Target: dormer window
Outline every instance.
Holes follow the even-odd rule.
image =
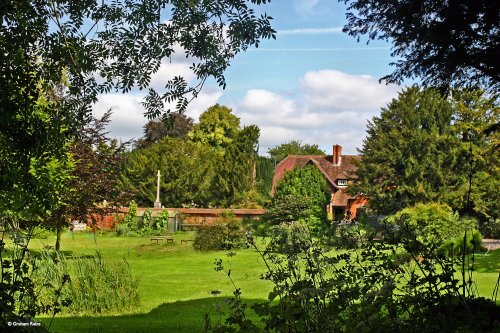
[[[337,185],[340,186],[347,186],[348,184],[348,180],[346,179],[338,179],[337,181]]]

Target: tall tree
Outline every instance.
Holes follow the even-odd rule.
[[[221,156],[215,153],[214,148],[207,145],[201,145],[175,138],[166,137],[158,142],[144,149],[136,149],[128,154],[122,168],[122,188],[134,192],[134,200],[141,206],[152,207],[156,197],[156,179],[157,169],[161,172],[160,199],[161,203],[167,207],[197,206],[208,207],[212,205],[214,194],[213,182]]]
[[[92,221],[96,222],[103,216],[115,211],[130,199],[129,193],[118,188],[123,160],[123,155],[128,143],[119,143],[115,140],[107,138],[106,127],[110,123],[111,111],[107,111],[100,119],[95,118],[79,133],[77,138],[69,145],[69,152],[74,166],[70,174],[71,177],[63,193],[65,203],[53,211],[50,218],[43,226],[56,228],[57,233],[55,249],[59,252],[61,231],[75,220],[82,222]]]
[[[484,173],[489,174],[488,167],[480,161],[471,163],[470,146],[479,153],[471,156],[481,156],[489,149],[490,141],[483,135],[477,134],[475,139],[470,140],[464,136],[470,131],[458,120],[468,114],[473,117],[484,127],[498,122],[498,108],[492,99],[483,97],[481,93],[456,93],[454,99],[446,99],[438,91],[431,89],[420,90],[414,86],[404,91],[383,109],[379,117],[375,117],[368,123],[367,136],[359,152],[363,156],[356,173],[359,180],[349,189],[353,193],[364,193],[370,197],[370,206],[382,214],[390,214],[418,203],[441,202],[449,204],[454,210],[468,210],[466,205],[470,184],[475,194],[481,189],[469,181]],[[479,207],[479,199],[492,193],[484,193],[471,199],[473,206]],[[458,105],[467,106],[467,112]],[[497,115],[485,117],[484,114]],[[478,99],[470,100],[475,95]],[[477,109],[474,105],[482,107]]]
[[[254,125],[250,125],[237,132],[232,142],[227,147],[220,166],[218,167],[218,171],[215,182],[215,193],[219,194],[217,205],[228,207],[245,199],[246,194],[255,187],[255,177],[258,143],[260,133],[260,129]]]
[[[144,132],[143,137],[139,139],[135,142],[135,146],[139,148],[145,148],[167,136],[175,138],[187,139],[188,132],[192,130],[193,124],[193,119],[182,113],[171,113],[167,118],[158,118],[150,120],[143,126]]]
[[[324,155],[325,153],[315,144],[311,145],[307,144],[303,144],[301,141],[295,140],[290,141],[269,149],[268,150],[268,155],[275,160],[276,164],[280,162],[284,159],[289,155]]]
[[[256,189],[263,199],[269,199],[272,187],[272,181],[273,179],[275,166],[274,159],[270,158],[271,157],[258,156],[256,166]]]
[[[395,71],[382,79],[399,84],[406,78],[420,78],[425,86],[436,86],[446,90],[451,86],[477,86],[498,91],[500,87],[500,18],[500,5],[499,1],[480,0],[445,1],[435,0],[387,1],[383,0],[338,0],[349,5],[347,16],[348,21],[343,31],[359,39],[366,34],[369,39],[389,40],[393,45],[391,54],[397,61],[391,64],[396,66]]]
[[[233,141],[240,129],[240,121],[238,117],[233,114],[230,108],[217,104],[210,107],[200,116],[199,123],[195,125],[192,131],[188,135],[193,142],[199,142],[208,144],[213,147],[222,150],[226,149]]]

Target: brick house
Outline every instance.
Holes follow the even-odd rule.
[[[273,179],[271,195],[273,195],[276,184],[281,179],[287,171],[303,167],[310,164],[316,166],[321,172],[324,175],[331,193],[331,198],[330,202],[326,208],[328,212],[332,214],[333,221],[341,221],[345,218],[352,221],[356,216],[357,209],[368,204],[368,199],[364,196],[352,196],[346,192],[348,184],[352,181],[353,173],[357,168],[352,161],[360,159],[359,155],[342,155],[342,147],[339,145],[333,145],[332,155],[289,155],[276,166]]]

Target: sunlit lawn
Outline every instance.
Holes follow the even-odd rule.
[[[121,237],[76,233],[67,233],[63,235],[61,249],[67,257],[74,255],[90,255],[99,250],[105,260],[121,260],[125,257],[130,265],[134,275],[140,279],[141,306],[135,309],[110,315],[91,317],[65,317],[58,315],[50,328],[58,332],[194,332],[202,330],[204,314],[210,312],[215,315],[214,304],[217,300],[210,295],[211,290],[221,290],[221,296],[231,296],[233,289],[230,281],[224,273],[214,271],[214,259],[222,258],[231,270],[231,275],[243,293],[244,300],[265,300],[270,289],[269,284],[259,279],[260,275],[263,270],[263,264],[254,250],[246,249],[236,251],[237,255],[230,258],[226,256],[227,251],[199,252],[194,250],[191,242],[186,245],[181,245],[180,239],[192,239],[194,235],[191,231],[174,235],[174,243],[152,243],[149,237]],[[32,240],[31,249],[38,249],[46,245],[53,245],[55,240],[50,238],[46,240]],[[41,319],[47,323],[48,319]]]
[[[266,299],[271,287],[269,283],[260,279],[260,275],[264,270],[264,264],[257,253],[251,249],[236,250],[237,255],[230,258],[225,255],[227,251],[199,252],[194,250],[191,242],[186,245],[181,245],[181,239],[193,239],[194,233],[179,233],[174,236],[174,243],[155,244],[147,237],[117,237],[109,235],[98,235],[79,233],[65,233],[62,239],[62,249],[66,256],[94,254],[98,249],[105,260],[118,260],[127,259],[135,276],[140,279],[141,304],[138,308],[104,316],[81,317],[57,315],[50,329],[60,332],[197,332],[202,330],[204,313],[211,313],[213,320],[217,318],[215,311],[214,302],[224,303],[222,299],[214,299],[209,292],[213,290],[220,290],[222,297],[232,295],[233,288],[226,274],[214,271],[214,259],[222,258],[231,270],[231,275],[243,294],[243,300],[251,302]],[[475,270],[474,275],[480,295],[490,298],[500,271],[500,250],[475,255]],[[40,249],[47,245],[53,245],[55,240],[51,238],[45,240],[32,240],[31,249]],[[43,317],[41,321],[48,323],[49,319]]]

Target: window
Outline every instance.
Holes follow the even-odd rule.
[[[347,186],[348,184],[348,180],[346,179],[338,179],[337,181],[337,185],[340,186]]]

